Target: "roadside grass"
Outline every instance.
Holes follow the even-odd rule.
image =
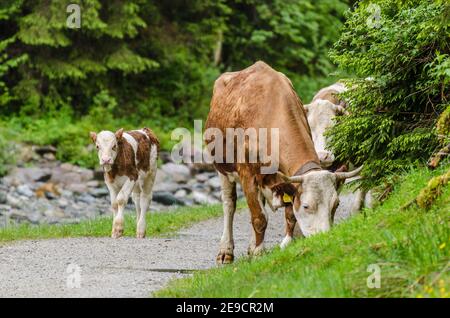
[[[83,220],[79,223],[74,224],[42,225],[32,225],[27,223],[0,228],[0,243],[26,239],[42,239],[72,237],[105,237],[111,235],[112,220],[112,216],[104,216],[89,220]],[[221,204],[187,207],[180,207],[171,211],[152,213],[147,213],[147,237],[155,236],[166,235],[193,224],[207,219],[217,217],[222,215],[222,208]],[[125,221],[124,236],[133,237],[136,233],[136,222],[134,213],[125,213]],[[238,208],[241,209],[246,207],[245,201],[241,200],[238,203]]]
[[[441,196],[429,210],[425,211],[413,206],[406,210],[399,208],[415,197],[432,176],[442,174],[450,165],[431,172],[424,168],[406,173],[395,187],[394,192],[384,203],[334,227],[330,232],[321,234],[305,239],[299,239],[283,251],[277,247],[267,254],[254,259],[244,258],[231,265],[198,272],[189,278],[172,281],[167,288],[154,293],[153,297],[450,297],[449,253],[450,241],[450,186],[447,186]],[[370,288],[368,283],[374,282],[375,273],[371,265],[380,268],[380,288]]]

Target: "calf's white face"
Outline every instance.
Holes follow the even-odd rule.
[[[326,139],[324,135],[326,130],[333,125],[333,118],[338,115],[344,114],[345,110],[342,106],[336,105],[326,100],[319,99],[309,104],[304,106],[307,113],[307,117],[311,130],[312,138],[316,152],[319,158],[322,167],[327,168],[333,164],[335,158],[332,152],[326,148]]]
[[[123,129],[121,129],[115,133],[108,131],[102,131],[98,134],[91,132],[90,135],[93,141],[96,145],[97,150],[98,154],[99,164],[109,170],[111,166],[114,162],[117,156],[118,150],[118,139],[122,138]]]

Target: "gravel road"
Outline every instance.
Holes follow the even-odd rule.
[[[167,238],[150,238],[142,240],[127,237],[116,240],[108,238],[74,238],[22,241],[0,246],[0,297],[149,297],[152,292],[165,286],[169,280],[190,275],[193,270],[214,267],[220,237],[222,230],[222,217],[198,223]],[[245,255],[251,234],[249,212],[243,211],[236,214],[234,232],[237,257]],[[284,223],[283,213],[270,214],[265,246],[270,247],[281,242],[283,237]],[[338,220],[346,217],[353,195],[343,195],[337,213]]]

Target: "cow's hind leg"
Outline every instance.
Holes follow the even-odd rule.
[[[155,178],[156,174],[156,168],[143,178],[141,186],[140,202],[141,210],[140,216],[137,220],[137,225],[136,232],[137,238],[144,238],[146,234],[146,214],[152,200],[152,192]]]
[[[293,239],[294,231],[295,226],[297,221],[293,212],[293,206],[294,205],[290,204],[285,207],[285,236],[283,240],[280,245],[281,248],[285,248]]]
[[[264,241],[265,231],[267,227],[268,219],[268,213],[266,212],[263,200],[263,197],[260,193],[254,179],[247,176],[240,176],[241,182],[243,189],[251,215],[251,221],[253,229],[253,238],[248,250],[248,255],[261,255],[264,251]]]
[[[366,191],[359,189],[354,193],[355,195],[355,197],[351,207],[351,215],[355,215],[359,213],[362,209],[364,207],[364,203],[366,194]]]
[[[136,186],[135,187],[132,193],[132,199],[136,209],[136,222],[138,222],[140,218],[141,213],[140,200],[141,192],[140,187]]]
[[[224,227],[222,236],[220,244],[220,248],[219,253],[216,260],[218,264],[225,264],[233,262],[234,258],[234,251],[233,228],[233,223],[234,215],[236,208],[236,202],[237,198],[236,191],[236,182],[228,180],[228,177],[220,173],[219,174],[221,182],[222,194],[223,209],[224,217]]]

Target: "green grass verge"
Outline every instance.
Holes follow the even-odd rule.
[[[112,219],[109,215],[90,220],[84,220],[79,223],[75,224],[45,225],[33,225],[26,223],[18,225],[0,228],[0,242],[6,242],[25,239],[41,239],[71,237],[103,237],[111,235]],[[176,208],[172,211],[153,213],[148,213],[146,218],[147,222],[147,236],[156,236],[171,233],[179,229],[210,218],[217,217],[222,215],[222,207],[220,203],[213,205]],[[125,224],[124,235],[133,237],[136,233],[136,222],[134,213],[127,213],[125,216]],[[244,208],[246,205],[244,201],[238,201],[238,209]]]
[[[430,210],[424,211],[414,206],[404,211],[399,208],[414,198],[431,177],[443,173],[450,165],[433,172],[423,169],[410,172],[403,177],[388,200],[381,205],[334,227],[330,232],[321,234],[305,239],[299,239],[285,250],[276,249],[260,257],[253,259],[244,258],[232,265],[199,272],[190,278],[172,281],[166,289],[157,292],[152,296],[161,297],[449,297],[449,248],[450,186],[446,187],[443,193]],[[381,270],[380,288],[368,288],[367,281],[372,272],[368,272],[368,266],[375,263]]]

